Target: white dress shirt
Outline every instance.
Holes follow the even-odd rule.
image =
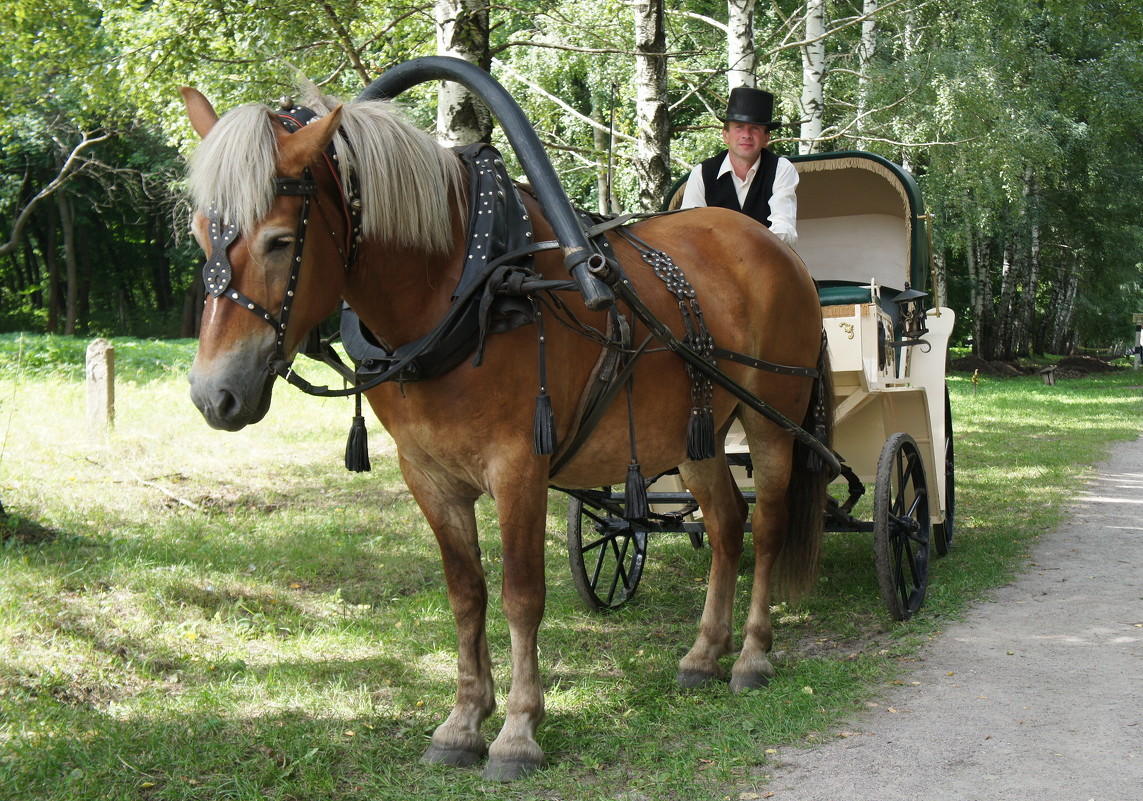
[[[789,160],[778,156],[772,196],[769,201],[770,209],[771,231],[791,247],[797,243],[796,218],[796,190],[799,180],[797,170]],[[686,184],[680,208],[689,208],[707,206],[701,162],[693,168]],[[718,178],[730,171],[740,206],[743,205],[761,162],[761,155],[754,163],[743,181],[734,173],[728,153],[718,171]]]

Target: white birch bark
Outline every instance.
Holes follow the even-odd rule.
[[[1056,323],[1056,338],[1057,344],[1052,353],[1061,353],[1069,349],[1069,345],[1073,345],[1071,328],[1074,317],[1075,303],[1078,292],[1078,287],[1080,274],[1079,257],[1075,256],[1066,279],[1064,298]]]
[[[1018,292],[1017,288],[1023,272],[1023,258],[1017,242],[1010,240],[1006,245],[1003,252],[1001,271],[1001,282],[994,337],[997,344],[997,355],[1004,359],[1012,358],[1014,326]]]
[[[806,43],[802,49],[803,73],[803,87],[800,104],[802,120],[799,149],[802,154],[816,152],[817,141],[821,136],[823,128],[825,66],[825,10],[826,0],[808,0],[806,7],[805,37]]]
[[[1040,230],[1038,225],[1033,224],[1030,231],[1031,241],[1028,257],[1027,274],[1022,292],[1019,312],[1014,339],[1015,356],[1028,356],[1033,348],[1032,336],[1035,313],[1035,299],[1039,289],[1040,267]]]
[[[976,244],[973,227],[971,221],[966,219],[964,223],[965,231],[965,251],[966,265],[970,282],[970,301],[973,312],[973,350],[974,354],[983,358],[985,355],[982,351],[984,327],[985,297],[981,287],[983,282],[980,275],[976,257]]]
[[[637,140],[635,166],[639,181],[639,202],[643,210],[659,210],[670,183],[670,135],[668,114],[666,40],[664,21],[664,9],[662,0],[636,0],[633,4],[635,29],[636,69],[635,67]]]
[[[1040,227],[1039,223],[1041,206],[1039,184],[1035,174],[1030,168],[1025,175],[1025,194],[1027,198],[1025,217],[1029,222],[1029,235],[1030,239],[1026,261],[1026,268],[1013,335],[1013,350],[1015,356],[1027,356],[1033,348],[1032,334],[1036,308],[1035,299],[1039,289],[1040,271]]]
[[[436,0],[435,11],[438,55],[460,57],[485,69],[490,67],[488,8],[487,0]],[[460,84],[449,81],[442,81],[438,90],[437,129],[440,141],[446,146],[465,145],[489,140],[492,129],[491,116],[482,102]]]
[[[867,129],[865,117],[869,110],[869,89],[871,68],[877,45],[877,25],[875,17],[878,7],[878,0],[864,0],[863,13],[866,17],[862,23],[861,36],[857,51],[858,70],[857,129],[859,134]],[[868,142],[858,138],[858,148],[865,150],[868,146]]]
[[[756,56],[754,44],[754,14],[755,0],[728,0],[728,24],[727,28],[728,46],[728,85],[730,89],[742,86],[756,88]]]

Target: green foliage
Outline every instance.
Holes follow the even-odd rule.
[[[1030,252],[1035,228],[1042,265],[1036,284],[1023,278],[1017,290],[1033,297],[1034,326],[1064,325],[1082,341],[1103,343],[1123,337],[1121,305],[1135,304],[1142,280],[1139,197],[1143,197],[1143,12],[1127,0],[1095,4],[990,0],[967,5],[884,3],[875,17],[877,47],[867,68],[858,60],[861,2],[829,4],[824,149],[865,148],[907,165],[921,182],[964,332],[977,322],[970,311],[974,294],[991,291],[997,318],[1003,254]],[[242,2],[15,0],[0,22],[0,172],[0,234],[34,192],[51,180],[83,131],[114,134],[91,155],[99,161],[65,189],[92,244],[82,290],[93,294],[77,313],[80,332],[175,335],[184,293],[195,281],[197,255],[182,234],[186,214],[178,194],[184,157],[195,144],[176,90],[189,83],[203,90],[222,111],[242,102],[272,102],[293,90],[299,72],[346,99],[392,65],[436,51],[432,3],[349,0]],[[572,199],[588,209],[600,207],[600,177],[612,163],[613,193],[623,211],[636,208],[633,23],[630,3],[590,0],[572,5],[546,1],[491,6],[493,70],[531,119]],[[712,0],[692,0],[667,7],[672,172],[678,175],[720,146],[714,114],[726,103],[726,4]],[[63,248],[53,210],[41,207],[32,220],[23,247],[0,260],[0,329],[45,328],[50,318],[49,256]],[[802,2],[785,0],[756,6],[757,82],[776,93],[783,119],[800,120]],[[435,86],[428,82],[401,97],[417,124],[430,128],[435,118]],[[779,130],[775,150],[788,153],[797,148],[797,124]],[[969,279],[969,249],[991,260],[991,273]],[[1069,319],[1054,305],[1074,284],[1081,299]],[[510,162],[515,158],[498,131],[494,136]]]
[[[12,380],[37,379],[73,380],[84,377],[88,340],[74,337],[21,333],[17,334],[0,334],[0,372]],[[194,341],[164,340],[141,340],[130,338],[110,339],[115,351],[116,376],[122,380],[144,382],[186,373],[193,358]]]

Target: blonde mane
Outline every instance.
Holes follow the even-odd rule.
[[[403,118],[394,105],[386,101],[347,102],[343,107],[340,128],[334,143],[343,183],[356,185],[362,204],[362,231],[365,239],[375,238],[395,245],[419,247],[435,253],[447,252],[453,245],[450,200],[458,203],[464,219],[463,175],[459,158]],[[274,183],[278,153],[273,112],[265,106],[249,103],[226,112],[206,137],[190,159],[189,187],[194,201],[199,209],[218,209],[226,220],[247,232],[268,214],[274,200]],[[323,116],[338,105],[338,100],[318,94],[311,85],[302,104]]]

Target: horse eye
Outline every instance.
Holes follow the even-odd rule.
[[[288,236],[282,236],[272,239],[267,247],[268,252],[273,252],[283,250],[291,246],[293,242],[293,238]]]

